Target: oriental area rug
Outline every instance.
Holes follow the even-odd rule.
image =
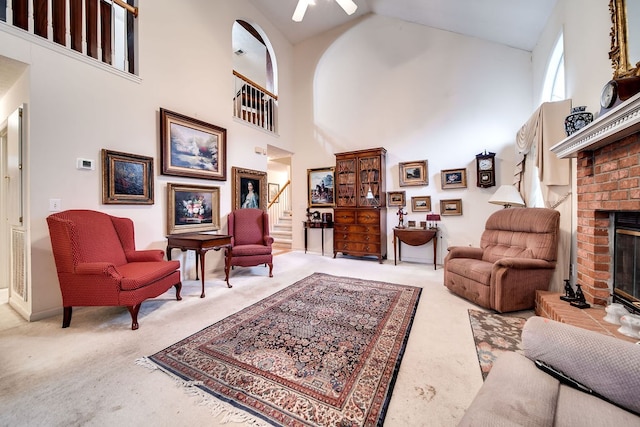
[[[315,273],[276,293],[145,359],[187,386],[195,387],[227,405],[220,412],[231,418],[256,421],[261,424],[296,426],[369,426],[382,425],[422,290],[416,287]],[[248,413],[250,418],[241,418]]]
[[[526,319],[519,317],[509,316],[493,313],[489,313],[477,310],[469,309],[468,313],[477,353],[479,363],[483,380],[485,380],[491,369],[495,360],[503,353],[511,351],[523,354],[521,343],[521,333]]]

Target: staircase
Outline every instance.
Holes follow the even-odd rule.
[[[287,210],[281,213],[276,220],[272,226],[271,235],[274,239],[274,243],[280,247],[285,248],[292,248],[292,218],[291,211]]]

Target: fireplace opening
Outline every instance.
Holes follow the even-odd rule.
[[[615,216],[614,268],[613,283],[613,301],[623,304],[626,308],[636,314],[640,314],[640,212],[618,212]]]

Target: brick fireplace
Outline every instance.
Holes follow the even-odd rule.
[[[613,290],[613,219],[616,212],[640,212],[640,94],[627,101],[551,148],[561,158],[573,157],[577,158],[577,221],[576,228],[577,250],[577,268],[576,283],[580,284],[588,302],[597,305],[606,305]]]

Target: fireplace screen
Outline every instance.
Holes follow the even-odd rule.
[[[614,296],[615,300],[623,303],[631,308],[640,309],[640,230],[632,230],[624,228],[616,228],[614,256]]]

